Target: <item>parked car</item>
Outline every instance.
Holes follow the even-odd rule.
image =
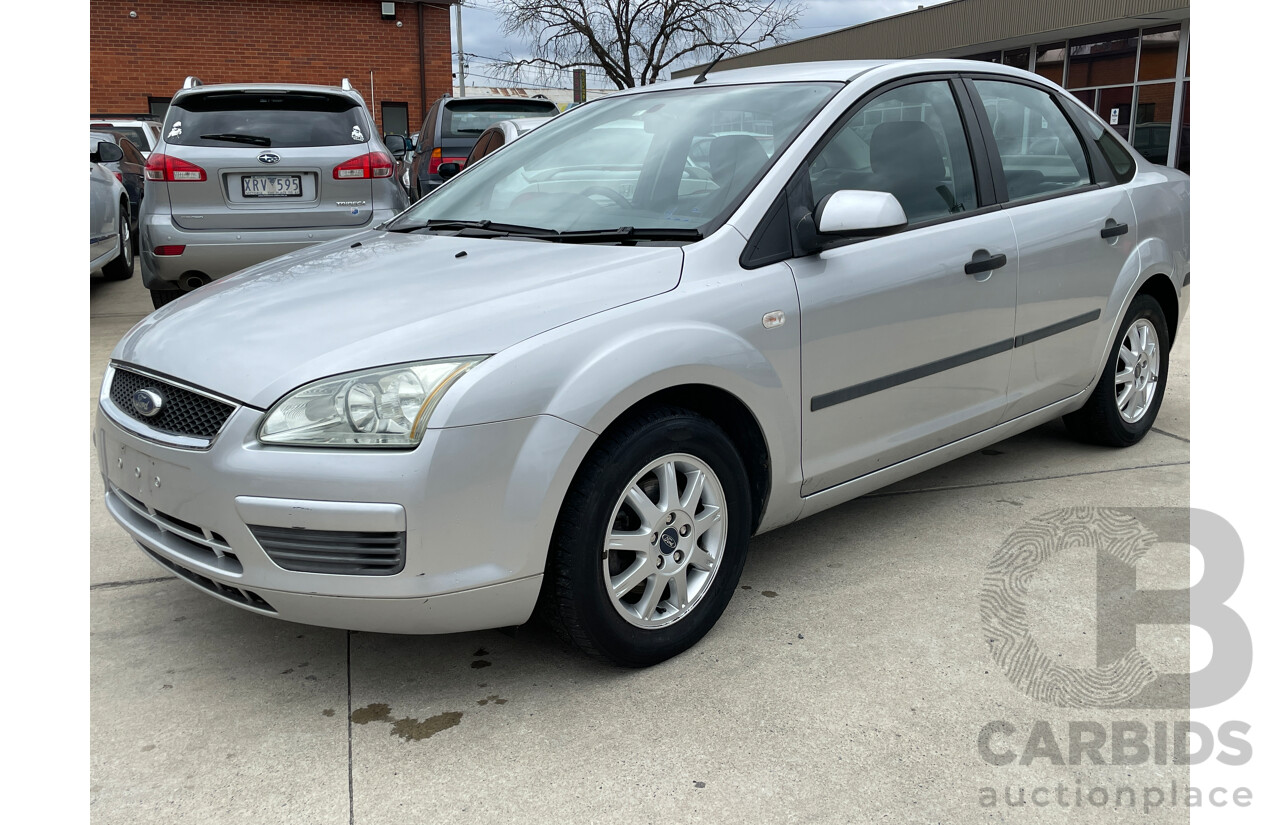
[[[401,187],[392,178],[393,158],[373,130],[373,120],[360,94],[345,79],[340,87],[281,84],[204,84],[190,77],[171,101],[162,138],[145,166],[151,192],[144,203],[140,233],[143,278],[157,308],[206,283],[262,261],[383,223],[409,204]]]
[[[749,539],[1059,417],[1081,440],[1120,447],[1141,441],[1160,411],[1176,329],[1189,304],[1189,177],[1146,161],[1060,87],[1013,67],[959,60],[829,62],[730,70],[622,92],[577,107],[460,174],[389,223],[255,267],[183,298],[132,329],[116,347],[102,385],[96,435],[108,510],[154,561],[213,597],[266,617],[375,632],[438,633],[518,625],[539,613],[584,651],[630,667],[652,664],[689,648],[714,625],[736,590]],[[986,102],[1021,108],[1025,139],[998,151]],[[688,153],[708,134],[706,180]],[[716,134],[747,118],[770,146],[750,134]]]
[[[142,154],[144,158],[149,157],[150,153],[160,139],[160,123],[155,120],[137,118],[112,118],[110,119],[91,119],[89,126],[91,130],[103,130],[117,132],[129,139]]]
[[[467,166],[492,153],[515,140],[519,137],[548,122],[551,117],[531,117],[500,121],[487,129],[481,134],[462,166]]]
[[[129,197],[122,184],[103,163],[118,163],[122,157],[120,147],[112,142],[104,140],[90,144],[90,272],[101,269],[106,280],[125,280],[132,276],[134,259],[130,220]]]
[[[137,256],[138,250],[138,223],[145,187],[145,159],[132,141],[119,132],[106,131],[100,132],[90,131],[91,154],[96,151],[98,144],[105,141],[117,145],[123,154],[119,161],[101,163],[122,184],[128,195],[129,205],[128,209],[130,236],[132,241],[131,255]]]
[[[488,128],[499,121],[528,117],[551,117],[560,113],[557,105],[547,99],[504,97],[445,97],[437,100],[428,111],[421,128],[415,137],[410,175],[410,200],[417,200],[445,182],[438,169],[442,164],[454,163],[461,167],[482,133]]]

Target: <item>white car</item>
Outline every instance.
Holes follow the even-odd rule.
[[[100,268],[107,280],[125,280],[133,274],[133,256],[129,220],[129,196],[119,179],[101,163],[118,162],[122,157],[122,151],[118,145],[108,142],[91,141],[90,169],[90,272]]]

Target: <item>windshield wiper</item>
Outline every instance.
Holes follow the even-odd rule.
[[[696,241],[702,239],[703,235],[700,230],[692,229],[651,227],[647,228],[621,227],[614,229],[567,231],[547,236],[548,240],[567,243],[591,243],[621,241]]]
[[[550,237],[556,234],[553,230],[537,227],[492,222],[488,220],[431,219],[425,222],[414,222],[402,224],[389,229],[388,232],[409,233],[422,230],[466,233],[471,236],[492,237],[515,235],[533,237]]]
[[[236,134],[234,133],[216,133],[199,135],[201,139],[214,140],[251,144],[261,146],[270,146],[271,142],[270,138],[263,136]]]

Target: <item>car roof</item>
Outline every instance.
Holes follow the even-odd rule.
[[[919,59],[820,61],[801,63],[791,63],[721,70],[711,69],[701,85],[733,85],[772,82],[848,82],[869,71],[886,67],[898,68],[903,75],[931,71],[979,71],[1044,80],[1040,76],[1018,69],[991,62],[942,58],[917,58]],[[688,87],[694,85],[696,78],[691,76],[674,79],[660,85],[667,87]],[[628,94],[642,92],[653,87],[647,86],[624,90],[615,94]]]

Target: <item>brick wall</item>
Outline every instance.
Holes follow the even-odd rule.
[[[217,2],[213,0],[90,0],[90,105],[92,113],[146,113],[149,97],[170,97],[189,74],[208,84],[222,82],[284,82],[338,85],[344,76],[363,95],[380,126],[382,101],[408,103],[410,129],[417,129],[424,116],[419,80],[419,29],[416,3],[396,2],[396,14],[403,27],[381,19],[381,3],[370,0],[244,0]],[[426,105],[452,89],[450,9],[443,4],[422,6]]]

